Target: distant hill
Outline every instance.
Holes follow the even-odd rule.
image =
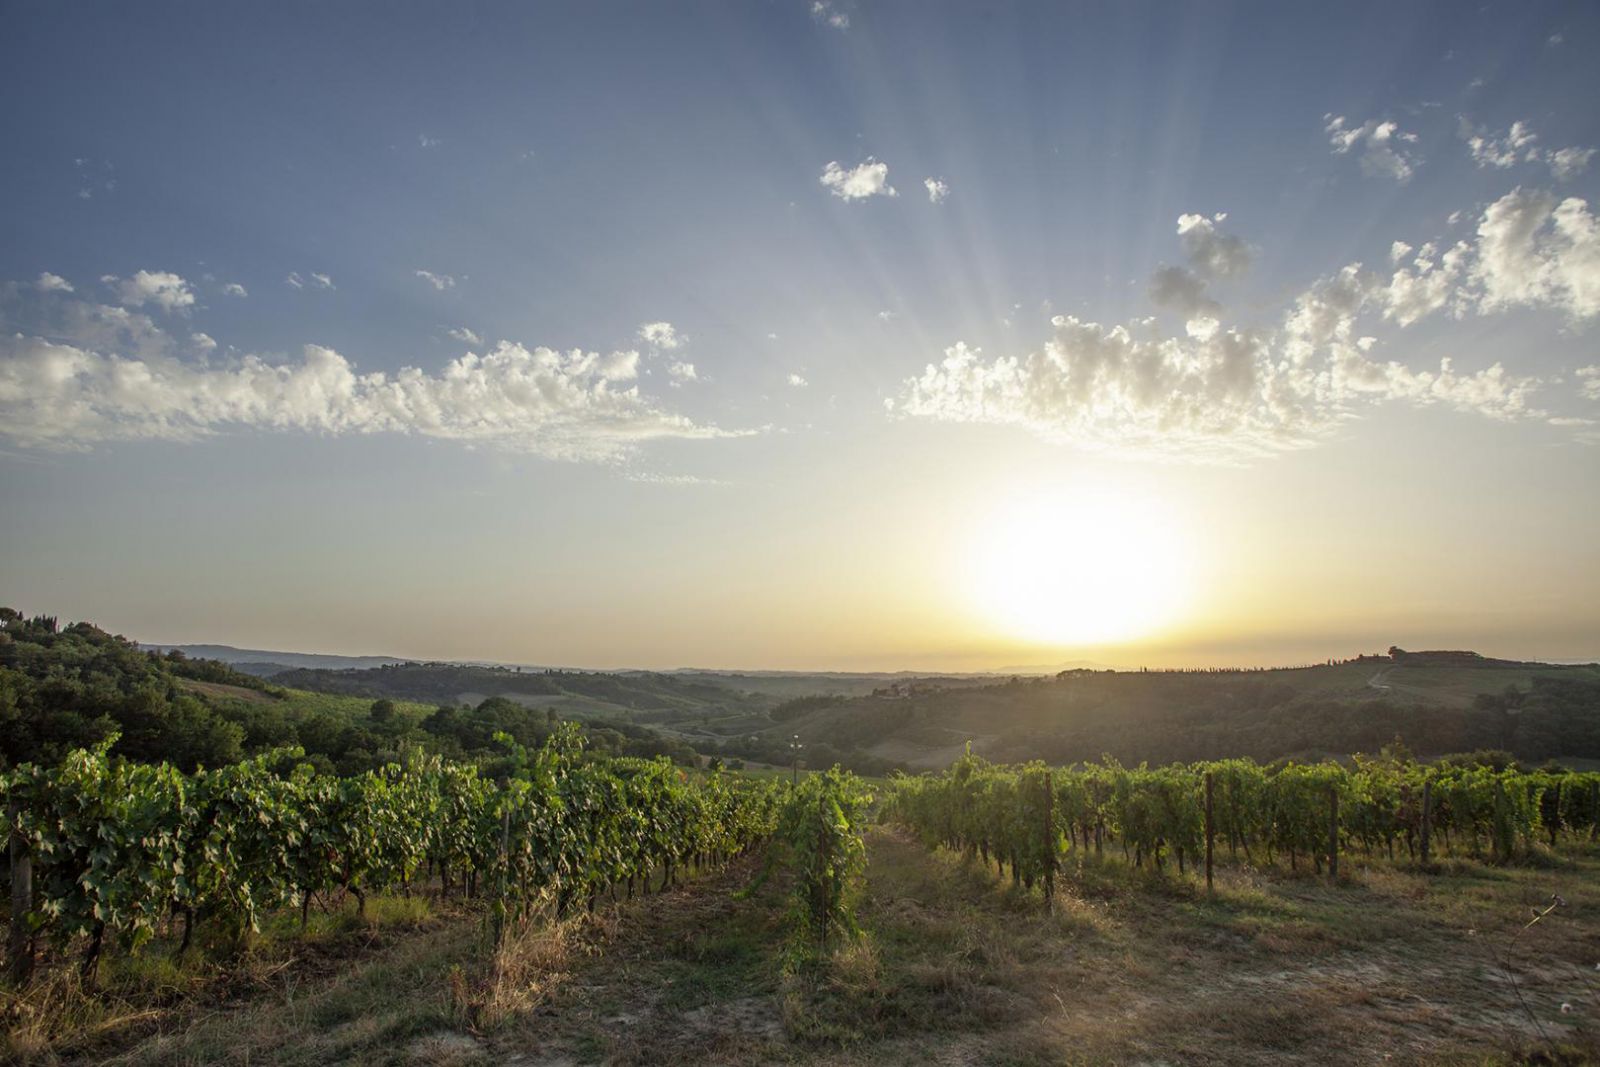
[[[346,656],[235,648],[227,645],[209,644],[142,644],[141,647],[162,652],[177,649],[189,657],[214,660],[229,664],[248,673],[261,677],[270,677],[278,671],[297,668],[350,669],[365,669],[406,662],[400,658],[380,656]],[[263,670],[259,668],[275,668],[275,670]]]
[[[975,752],[999,760],[1092,761],[1107,753],[1127,763],[1184,761],[1234,756],[1315,758],[1376,751],[1398,738],[1420,757],[1487,749],[1505,750],[1524,760],[1600,758],[1600,668],[1497,660],[1462,652],[1422,652],[1295,669],[1250,671],[1066,672],[1057,675],[951,688],[904,686],[839,701],[800,706],[773,731],[795,735],[824,757],[850,750],[920,769],[943,767],[970,742]]]

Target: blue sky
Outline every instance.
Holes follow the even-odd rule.
[[[1587,655],[1595,617],[1564,573],[1592,569],[1600,385],[1592,319],[1600,310],[1594,233],[1600,12],[1588,4],[942,5],[795,1],[690,5],[3,5],[0,230],[0,417],[6,597],[160,639],[600,664],[993,665],[1078,652],[978,625],[951,576],[974,549],[964,522],[997,491],[1071,495],[1088,482],[1167,502],[1194,553],[1211,583],[1128,656],[1270,659],[1364,638],[1471,639],[1511,597],[1526,605],[1478,633],[1528,654]],[[1290,544],[1318,483],[1345,497],[1398,493],[1387,519],[1330,517],[1339,543],[1370,554],[1403,542],[1422,562],[1416,590],[1372,577],[1336,622],[1270,626],[1271,602],[1229,602],[1221,574],[1250,580],[1240,531],[1280,522]],[[1483,503],[1468,487],[1504,466],[1519,513],[1545,517],[1538,567],[1523,557],[1530,533],[1487,529],[1441,546],[1440,516]],[[329,378],[266,379],[305,363],[385,379],[328,402]],[[1272,575],[1306,587],[1349,588],[1324,559],[1285,559]],[[1448,552],[1507,576],[1472,593],[1448,589]],[[450,394],[447,366],[504,344],[499,362]],[[394,607],[421,600],[455,619],[448,639]],[[548,397],[533,404],[515,391],[535,366]],[[1293,509],[1261,487],[1276,478],[1301,487]],[[1464,486],[1458,498],[1431,500],[1438,478]],[[1316,364],[1287,370],[1298,338]],[[1374,462],[1390,464],[1383,488],[1363,480]],[[1350,292],[1327,287],[1355,263]]]

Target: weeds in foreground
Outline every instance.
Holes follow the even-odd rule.
[[[608,911],[556,919],[553,905],[536,909],[506,928],[496,944],[494,937],[488,936],[484,963],[469,969],[457,964],[448,974],[452,1017],[464,1028],[476,1034],[490,1031],[514,1016],[525,1014],[548,1000],[565,980],[577,955],[593,952],[598,943],[608,939],[616,920]]]

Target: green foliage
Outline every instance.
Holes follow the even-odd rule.
[[[115,735],[93,749],[74,751],[53,768],[26,764],[0,777],[12,823],[35,857],[35,906],[21,921],[62,945],[88,934],[90,974],[106,937],[136,949],[168,913],[218,921],[237,932],[258,929],[264,915],[340,887],[358,895],[410,884],[426,866],[440,873],[442,885],[490,894],[501,915],[551,899],[559,910],[664,867],[666,879],[685,864],[728,858],[767,838],[776,818],[776,787],[716,775],[692,779],[666,761],[593,759],[584,754],[582,735],[569,724],[533,752],[502,736],[516,775],[496,784],[470,767],[412,750],[378,769],[345,778],[321,774],[294,748],[188,776],[170,764],[142,764],[109,755]]]
[[[1553,846],[1561,835],[1594,837],[1600,817],[1600,774],[1543,770],[1529,773],[1474,763],[1428,766],[1400,757],[1383,760],[1355,757],[1350,764],[1285,762],[1268,768],[1245,759],[1127,769],[1113,760],[1049,771],[1041,764],[997,767],[969,753],[941,774],[899,779],[886,807],[887,814],[918,833],[927,844],[966,850],[1011,867],[1012,879],[1030,887],[1073,849],[1100,853],[1107,842],[1119,843],[1137,866],[1175,855],[1180,871],[1205,848],[1205,778],[1212,779],[1214,842],[1248,861],[1286,856],[1292,867],[1308,856],[1319,870],[1328,849],[1333,802],[1337,798],[1339,846],[1394,858],[1398,841],[1415,857],[1422,827],[1424,783],[1431,793],[1430,830],[1444,848],[1503,863],[1528,854],[1544,834]],[[1047,794],[1039,785],[1047,775],[1054,788]]]
[[[167,761],[186,771],[235,763],[247,756],[287,747],[301,748],[320,770],[354,777],[398,761],[404,749],[418,748],[456,760],[487,760],[490,775],[504,772],[492,762],[503,754],[492,738],[506,732],[526,747],[541,747],[559,724],[552,709],[530,707],[503,697],[491,697],[472,707],[426,705],[400,699],[285,689],[213,661],[186,658],[178,649],[159,655],[83,622],[61,629],[53,618],[25,619],[12,609],[0,609],[0,768],[28,761],[54,763],[76,749],[93,747],[116,734],[114,754],[148,762]],[[592,744],[607,754],[651,758],[664,755],[682,765],[695,766],[699,755],[684,742],[663,738],[647,727],[626,723],[593,724],[585,728]],[[544,674],[498,671],[506,677],[546,686]],[[688,685],[671,691],[685,702],[708,686]],[[433,665],[422,676],[441,682],[447,668]],[[367,672],[304,672],[308,677]],[[627,691],[640,701],[646,699],[636,687]],[[408,672],[391,670],[385,676],[406,677]]]
[[[796,946],[802,956],[825,952],[830,943],[860,934],[854,911],[861,891],[866,856],[862,835],[865,817],[874,798],[860,779],[836,766],[826,772],[810,775],[790,790],[778,816],[775,834],[776,860],[786,865],[792,878],[791,904]]]

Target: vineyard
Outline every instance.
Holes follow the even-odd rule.
[[[129,978],[192,959],[205,974],[244,968],[277,937],[276,970],[315,944],[316,917],[345,916],[354,937],[349,975],[363,976],[377,921],[404,898],[438,910],[434,935],[417,928],[382,951],[404,960],[365,997],[360,977],[331,979],[302,1013],[293,984],[220,1013],[194,1006],[193,1034],[151,1036],[132,1062],[259,1062],[299,1036],[277,1018],[328,1020],[295,1062],[396,1062],[384,1033],[419,1034],[410,1062],[489,1062],[540,1047],[560,1062],[832,1062],[827,1050],[859,1043],[895,1063],[929,1058],[967,1034],[988,1035],[952,1062],[1060,1062],[1065,1018],[1087,1058],[1117,1061],[1137,1046],[1214,1058],[1244,1043],[1275,1060],[1291,1036],[1313,1056],[1336,1031],[1305,1026],[1306,1013],[1342,1012],[1344,1051],[1366,1049],[1368,1003],[1316,1000],[1350,954],[1361,976],[1383,975],[1463,1004],[1440,1053],[1589,1038],[1562,1013],[1591,1006],[1582,983],[1600,939],[1592,921],[1600,775],[1383,760],[1263,766],[1244,759],[1165,767],[997,765],[967,753],[946,771],[874,786],[838,768],[789,781],[682,769],[667,762],[596,756],[570,724],[533,751],[502,737],[501,776],[418,752],[362,776],[323,775],[293,748],[195,774],[82,749],[51,768],[24,764],[3,777],[11,840],[10,986],[0,1007],[15,1026],[66,985],[81,1004],[182,1018],[183,1005],[128,992]],[[1474,954],[1466,974],[1511,974],[1510,945],[1537,923],[1560,924],[1562,944],[1511,988],[1447,979],[1453,955]],[[1153,986],[1173,1006],[1144,1032],[1120,1006]],[[1259,1003],[1215,976],[1253,968]],[[373,1013],[391,1022],[364,1040],[344,1025]],[[21,1061],[56,1062],[53,1044],[17,1045]],[[85,1059],[70,1033],[55,1031],[69,1059]],[[582,973],[566,994],[550,974]],[[633,1017],[652,1020],[635,1035],[618,1029]]]
[[[1125,768],[1114,761],[1054,770],[1039,762],[1016,766],[993,765],[969,753],[942,774],[902,780],[887,804],[887,815],[915,831],[927,843],[964,851],[1009,871],[1014,882],[1052,896],[1055,875],[1069,856],[1101,858],[1110,847],[1138,868],[1174,860],[1180,874],[1201,863],[1209,881],[1217,848],[1226,847],[1228,858],[1271,865],[1286,860],[1293,871],[1305,861],[1336,874],[1339,855],[1355,847],[1366,857],[1394,860],[1401,846],[1407,859],[1426,864],[1440,853],[1499,863],[1530,854],[1541,841],[1554,848],[1560,838],[1593,840],[1600,825],[1600,774],[1500,771],[1478,766],[1433,766],[1356,758],[1352,763],[1286,764],[1272,769],[1241,759],[1154,768]]]
[[[91,987],[107,946],[136,951],[162,928],[181,923],[180,954],[188,947],[195,924],[211,922],[242,936],[275,909],[298,908],[302,926],[314,899],[348,893],[364,911],[368,894],[431,882],[440,894],[485,899],[497,930],[542,902],[559,918],[580,905],[592,910],[598,897],[668,887],[688,868],[717,865],[762,843],[778,828],[794,878],[797,921],[826,943],[830,926],[849,925],[846,890],[860,855],[859,820],[865,798],[851,778],[838,772],[816,776],[792,793],[762,782],[717,774],[691,778],[664,760],[583,759],[581,736],[569,726],[532,754],[509,741],[519,772],[503,782],[488,781],[476,768],[420,755],[355,778],[318,775],[293,749],[196,775],[109,757],[110,743],[74,753],[53,769],[24,765],[3,779],[12,843],[12,968],[17,981],[26,981],[41,939],[61,951],[81,944],[81,978]]]

